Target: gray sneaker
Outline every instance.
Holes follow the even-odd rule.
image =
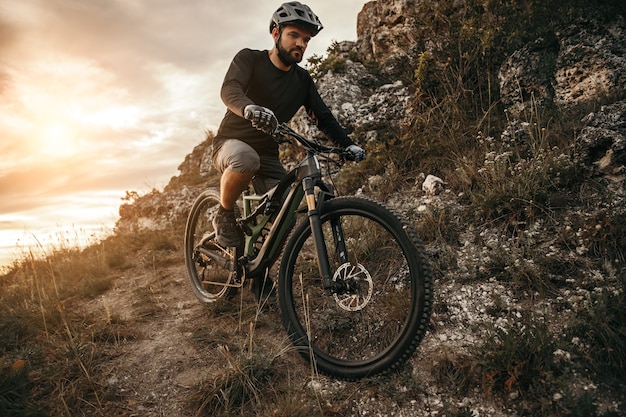
[[[234,212],[225,211],[221,213],[217,212],[212,222],[216,235],[215,239],[221,246],[228,247],[243,247],[243,241],[241,233],[236,224],[236,218]]]

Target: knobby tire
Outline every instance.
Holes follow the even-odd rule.
[[[194,294],[202,303],[209,304],[222,297],[227,296],[237,290],[227,285],[232,283],[232,273],[216,264],[214,260],[199,255],[196,248],[204,238],[205,245],[218,252],[226,259],[232,258],[232,254],[212,246],[212,239],[205,239],[214,232],[212,220],[220,204],[220,194],[218,189],[207,189],[195,201],[190,211],[186,224],[184,242],[184,251],[187,273]]]
[[[331,265],[331,271],[336,280],[347,278],[351,289],[339,295],[326,295],[320,276],[309,221],[304,221],[293,230],[282,253],[279,272],[279,300],[283,324],[293,343],[304,357],[315,365],[319,372],[350,381],[396,369],[416,350],[426,331],[432,307],[432,277],[423,246],[414,229],[396,212],[379,202],[363,197],[348,196],[335,198],[325,202],[320,216]],[[339,219],[349,258],[347,262],[339,262],[336,243],[331,230],[331,222]]]

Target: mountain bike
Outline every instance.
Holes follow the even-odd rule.
[[[384,204],[366,196],[337,196],[332,178],[352,155],[342,148],[330,147],[300,135],[285,124],[280,124],[272,136],[280,143],[288,142],[302,147],[307,155],[274,188],[262,195],[245,192],[237,206],[237,222],[246,243],[242,248],[221,247],[216,241],[211,221],[219,205],[220,195],[217,189],[207,189],[194,202],[187,220],[185,234],[185,254],[188,276],[195,296],[203,303],[211,303],[221,298],[230,297],[250,279],[264,279],[277,261],[278,300],[283,324],[294,346],[320,372],[343,379],[354,380],[399,368],[414,352],[426,333],[433,301],[432,273],[423,246],[415,230],[405,218]]]

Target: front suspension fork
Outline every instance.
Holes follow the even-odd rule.
[[[308,210],[307,212],[314,242],[320,276],[322,277],[323,285],[329,296],[337,290],[334,286],[330,276],[332,274],[329,260],[328,251],[322,229],[320,217],[322,206],[324,199],[321,195],[316,203],[314,188],[314,181],[309,177],[302,180]],[[340,265],[346,263],[348,258],[345,243],[343,239],[343,232],[339,218],[331,219],[331,227],[334,241]]]

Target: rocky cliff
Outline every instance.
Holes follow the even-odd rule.
[[[624,165],[626,158],[624,147],[624,98],[626,86],[626,26],[623,16],[609,8],[591,8],[583,10],[561,26],[536,39],[532,39],[504,58],[497,66],[498,85],[491,86],[497,92],[494,102],[501,103],[503,111],[511,117],[511,124],[532,107],[550,108],[555,107],[564,112],[575,105],[604,103],[604,107],[587,115],[584,128],[571,142],[583,145],[582,156],[587,167],[610,179],[617,197],[623,195]],[[357,42],[339,42],[329,53],[342,60],[346,67],[340,71],[328,70],[319,76],[318,85],[321,94],[338,119],[359,143],[375,142],[379,133],[390,126],[399,127],[418,116],[410,103],[415,94],[415,82],[406,80],[407,68],[415,68],[425,52],[436,54],[454,41],[449,27],[439,33],[427,33],[423,21],[431,15],[447,15],[447,20],[460,19],[466,11],[462,2],[425,2],[405,0],[388,1],[373,1],[366,4],[358,17]],[[122,207],[117,227],[123,230],[135,228],[140,224],[164,225],[183,216],[195,194],[206,185],[216,185],[215,175],[207,151],[212,135],[208,133],[207,140],[195,147],[179,167],[180,174],[172,179],[162,192],[155,190],[150,194]],[[292,123],[305,134],[320,135],[304,114],[299,114]],[[374,62],[378,68],[373,72],[365,64]],[[446,66],[449,62],[437,62],[437,66]]]

